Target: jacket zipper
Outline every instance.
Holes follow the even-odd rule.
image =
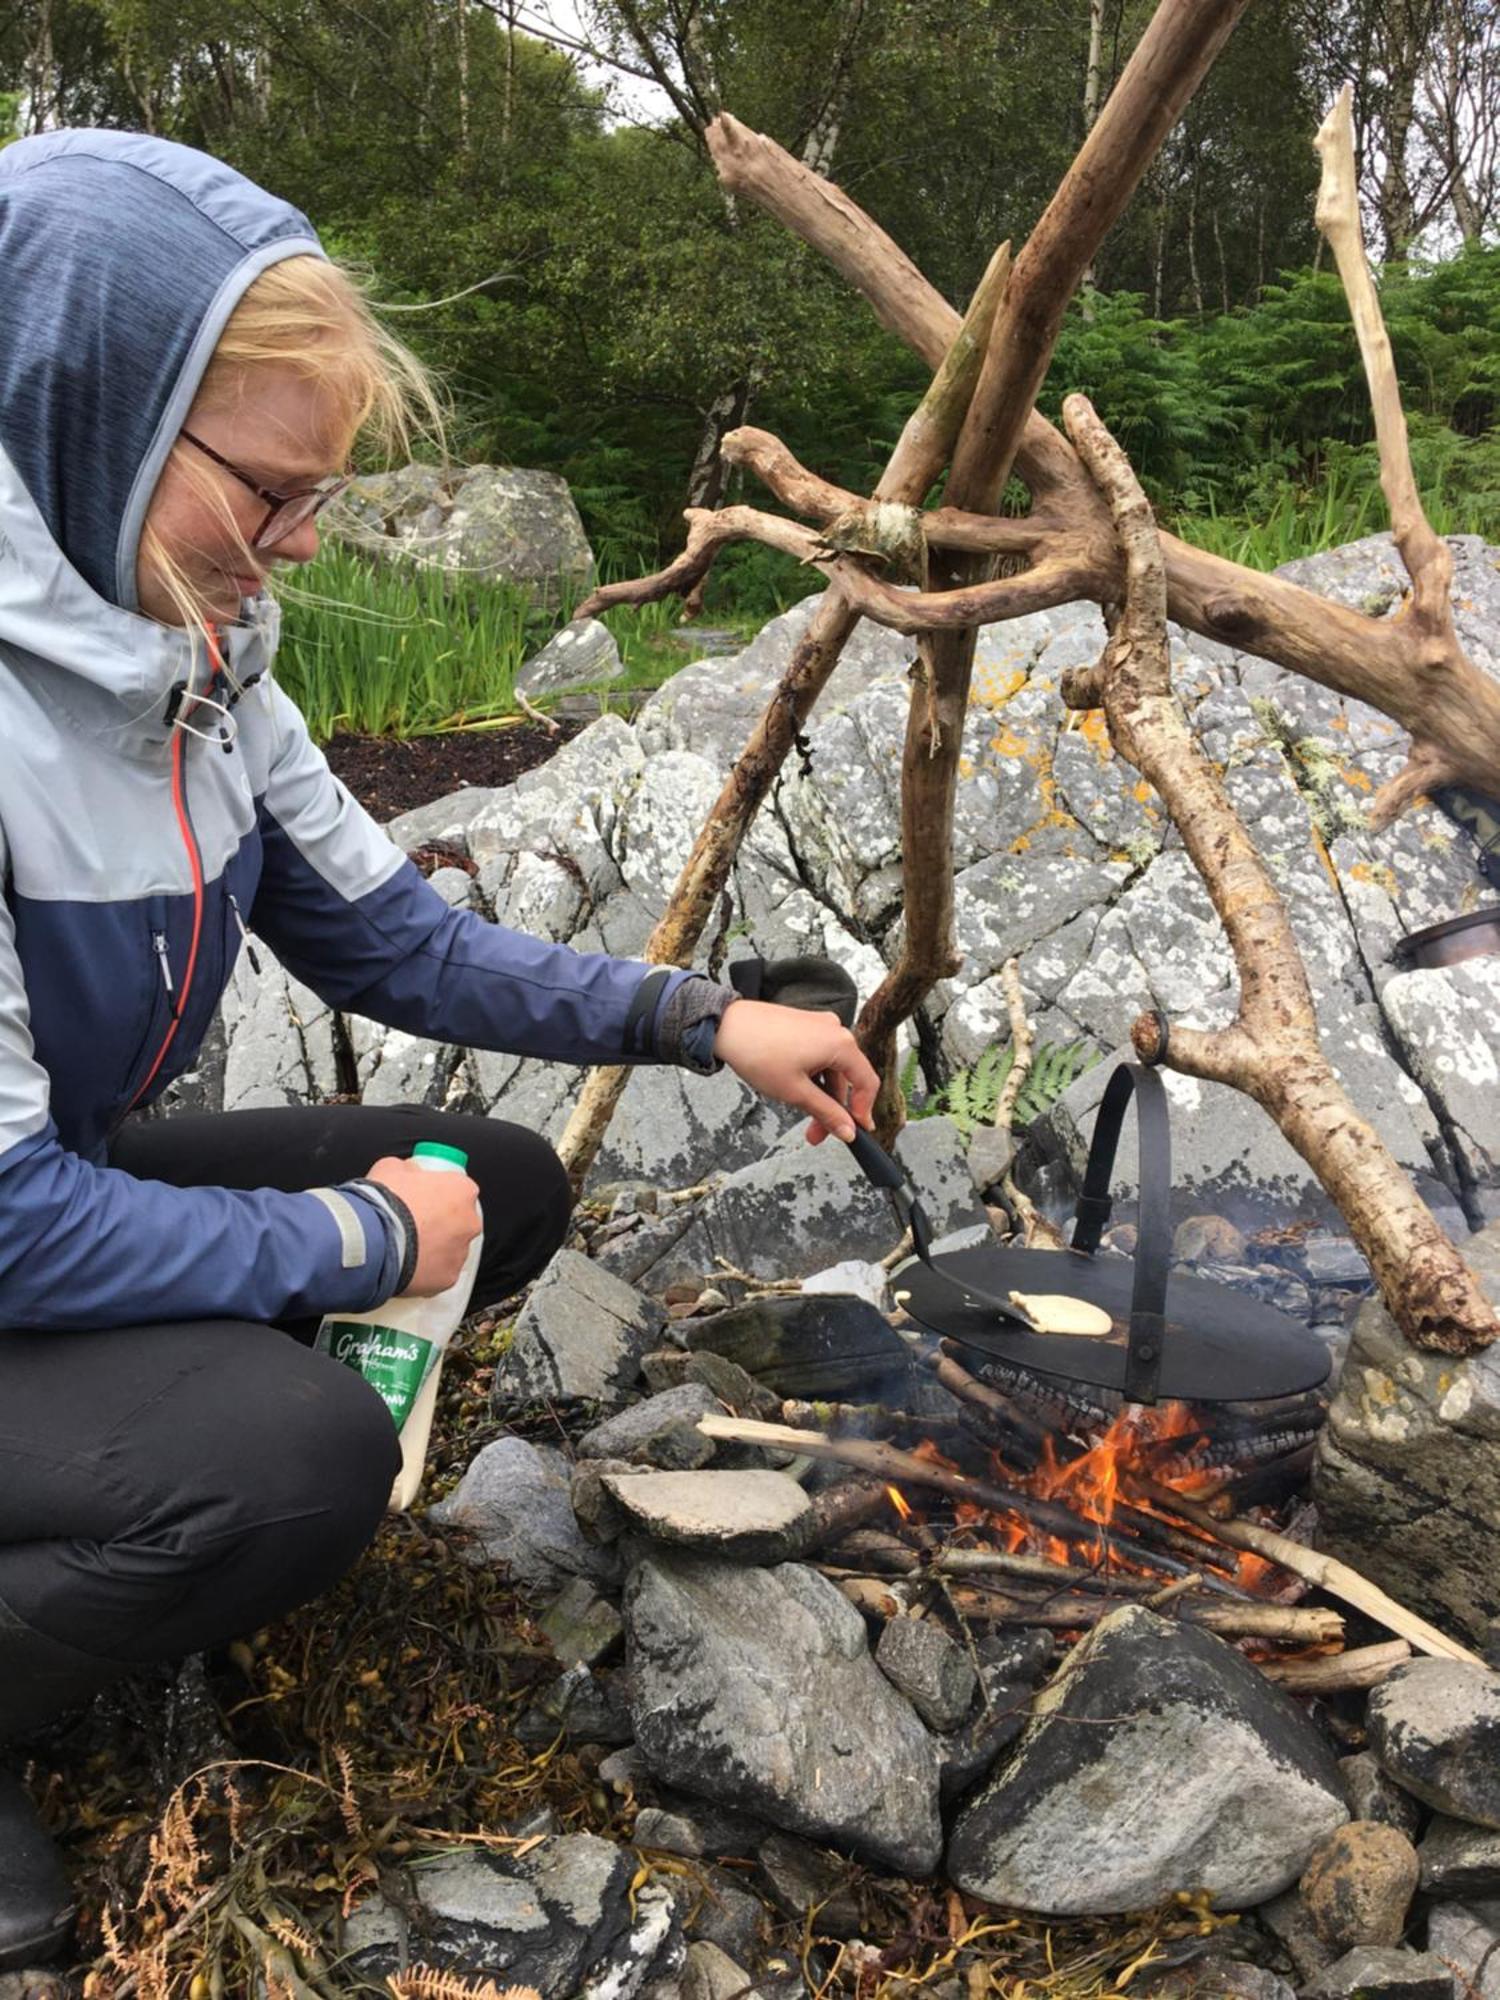
[[[242,915],[236,898],[232,892],[226,890],[228,902],[239,930],[250,966],[257,977],[261,974],[261,966],[252,942],[250,934]]]
[[[177,822],[188,856],[194,896],[191,936],[180,990],[172,1004],[166,1031],[146,1074],[120,1115],[119,1124],[139,1104],[164,1062],[186,1010],[199,955],[205,899],[202,858],[188,808],[185,776],[186,732],[178,730],[174,737],[171,762],[171,796]],[[153,933],[153,947],[170,1001],[174,990],[165,932]],[[223,665],[216,634],[209,629],[208,642],[214,669],[209,688],[210,695]]]

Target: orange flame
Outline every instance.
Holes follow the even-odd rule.
[[[893,1506],[903,1521],[910,1521],[913,1515],[913,1510],[899,1489],[893,1485],[887,1485],[885,1491]]]

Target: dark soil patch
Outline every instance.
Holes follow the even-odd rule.
[[[339,734],[324,746],[330,766],[370,814],[381,822],[468,786],[499,788],[546,761],[585,725],[581,720],[561,720],[554,736],[539,724],[527,723],[498,730],[459,732],[404,739]]]

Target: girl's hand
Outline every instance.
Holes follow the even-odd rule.
[[[810,1113],[813,1121],[805,1134],[811,1143],[818,1144],[830,1133],[846,1141],[854,1137],[857,1124],[871,1130],[879,1078],[850,1031],[832,1013],[800,1009],[748,999],[738,999],[730,1004],[719,1022],[713,1052],[757,1091]]]

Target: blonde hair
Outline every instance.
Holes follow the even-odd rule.
[[[409,459],[419,440],[443,452],[445,413],[436,384],[420,360],[376,318],[359,278],[342,264],[300,253],[273,264],[252,281],[226,323],[199,386],[187,424],[203,412],[228,407],[252,391],[256,370],[270,366],[293,369],[325,393],[339,426],[351,439],[369,439],[386,461]],[[202,632],[210,620],[210,607],[166,549],[150,523],[149,509],[138,557],[160,583],[187,627]],[[195,487],[198,497],[218,509],[227,525],[238,533],[223,485],[201,455],[178,439],[166,460]],[[247,547],[246,569],[256,567]]]

